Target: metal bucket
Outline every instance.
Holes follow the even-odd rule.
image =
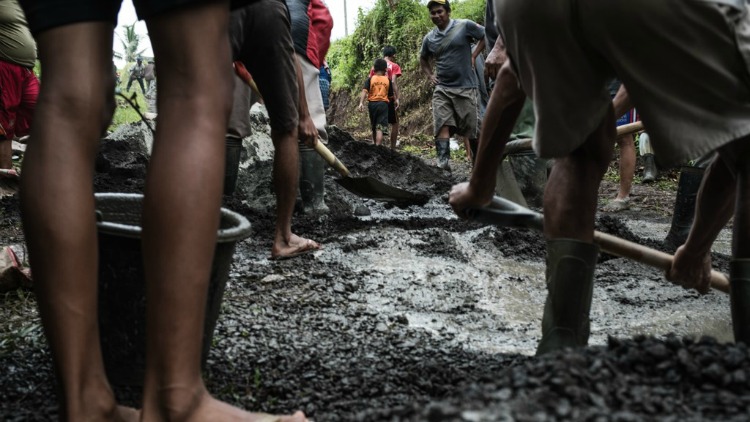
[[[139,194],[101,193],[96,195],[97,222],[99,245],[99,306],[98,313],[102,352],[109,381],[114,385],[142,386],[145,369],[146,332],[145,325],[146,308],[144,274],[141,245],[141,217],[143,196]],[[220,226],[209,282],[203,337],[201,365],[205,365],[211,344],[236,243],[250,235],[250,223],[242,215],[222,208]]]

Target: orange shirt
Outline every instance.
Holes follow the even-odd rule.
[[[393,92],[390,81],[386,75],[373,75],[372,77],[368,78],[363,88],[368,91],[368,101],[373,102],[389,102],[389,97],[393,97]]]

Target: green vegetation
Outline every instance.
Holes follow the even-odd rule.
[[[382,57],[382,50],[385,45],[393,45],[397,51],[397,60],[404,71],[419,72],[419,55],[422,39],[434,26],[430,20],[427,8],[418,0],[399,0],[392,8],[386,0],[378,0],[376,5],[366,13],[359,11],[356,29],[352,35],[333,43],[326,58],[335,75],[333,79],[333,89],[355,90],[356,95],[362,81],[367,75],[374,59]],[[451,17],[470,19],[480,23],[484,22],[485,0],[462,0],[451,4],[452,10]]]

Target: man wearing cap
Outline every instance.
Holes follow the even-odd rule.
[[[450,18],[451,8],[448,0],[430,0],[427,5],[431,19],[436,27],[424,37],[420,53],[420,64],[422,70],[434,86],[432,103],[434,124],[434,133],[439,167],[449,170],[450,149],[449,144],[450,137],[455,134],[467,137],[474,150],[477,143],[479,122],[478,111],[478,81],[474,68],[475,59],[484,49],[484,28],[473,21]],[[435,70],[434,74],[430,60],[435,60]],[[472,53],[472,44],[476,39],[477,46]]]
[[[544,195],[544,233],[547,240],[547,296],[542,323],[542,335],[537,354],[587,345],[594,276],[599,248],[593,241],[598,188],[612,155],[615,133],[615,116],[606,83],[615,76],[622,80],[651,137],[654,151],[668,166],[715,150],[719,155],[708,168],[698,194],[695,219],[686,243],[676,251],[667,279],[706,294],[710,286],[711,244],[730,218],[734,216],[732,260],[730,264],[731,310],[735,340],[750,343],[750,83],[747,75],[750,61],[750,18],[745,0],[702,0],[679,2],[679,19],[675,19],[675,3],[644,0],[585,0],[529,1],[495,0],[495,10],[509,58],[501,68],[484,121],[477,160],[469,182],[455,186],[449,195],[452,208],[464,218],[467,210],[488,205],[494,192],[495,172],[510,132],[527,95],[533,99],[537,120],[533,147],[538,156],[556,159]]]

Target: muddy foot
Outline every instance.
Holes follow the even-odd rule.
[[[274,244],[270,259],[273,260],[280,260],[293,258],[303,254],[310,253],[321,249],[322,248],[320,244],[312,240],[308,239],[292,234],[288,242],[278,242]]]

